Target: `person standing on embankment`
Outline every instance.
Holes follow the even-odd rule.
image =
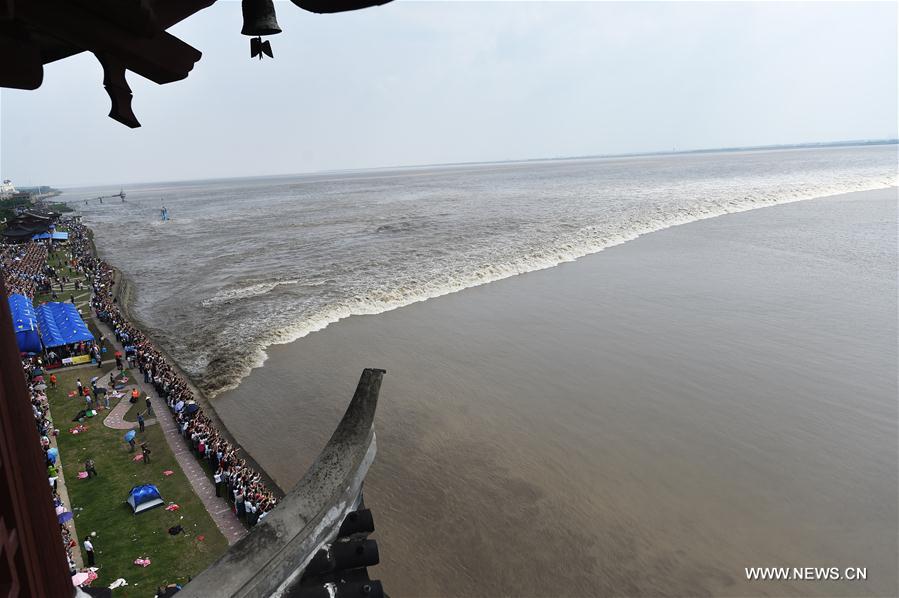
[[[87,566],[91,567],[95,566],[95,560],[94,549],[89,537],[87,535],[83,541],[83,545],[85,549],[85,553],[87,556]]]

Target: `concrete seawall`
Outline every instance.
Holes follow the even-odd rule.
[[[250,467],[261,474],[266,485],[270,489],[280,498],[286,493],[254,458],[237,441],[220,418],[213,405],[190,377],[167,352],[163,350],[134,312],[132,308],[136,299],[136,285],[118,268],[113,267],[114,277],[114,285],[113,294],[120,311],[131,324],[141,330],[144,335],[150,339],[156,350],[164,356],[166,361],[188,385],[194,396],[203,409],[204,414],[210,419],[217,430],[231,445],[238,448],[240,455]],[[96,246],[93,252],[97,255]]]

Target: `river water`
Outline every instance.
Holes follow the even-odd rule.
[[[896,145],[884,146],[695,154],[457,166],[138,186],[127,190],[127,200],[79,201],[118,189],[72,189],[62,198],[75,204],[95,231],[101,254],[128,274],[137,288],[136,315],[209,396],[235,386],[254,367],[263,364],[268,346],[291,341],[350,315],[377,313],[479,284],[561,263],[675,224],[781,202],[887,186],[895,182]],[[159,211],[165,205],[172,219],[163,223]]]
[[[146,326],[214,398],[212,403],[235,437],[282,487],[291,488],[326,441],[348,402],[362,366],[387,368],[377,423],[379,453],[366,485],[366,501],[374,508],[383,563],[372,570],[395,596],[776,595],[897,595],[896,190],[892,189],[784,205],[668,228],[677,224],[789,201],[895,184],[896,147],[882,146],[468,166],[151,186],[130,191],[126,202],[81,207],[104,256],[137,283],[136,312]],[[867,566],[868,582],[747,582],[745,566]],[[523,276],[513,276],[605,249],[599,254]],[[161,196],[173,220],[157,222]]]

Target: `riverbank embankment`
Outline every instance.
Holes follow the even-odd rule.
[[[238,448],[241,458],[245,460],[249,466],[260,474],[268,487],[280,498],[284,496],[285,492],[267,473],[261,465],[245,450],[241,446],[230,432],[219,416],[211,402],[194,382],[191,378],[166,351],[159,346],[158,342],[154,342],[156,351],[163,355],[169,364],[187,384],[198,403],[202,406],[204,413],[212,422],[217,431],[233,446]],[[133,310],[133,306],[136,300],[136,287],[120,269],[113,267],[114,279],[113,293],[119,309],[126,319],[139,329],[149,338],[153,341],[153,336],[147,330]]]

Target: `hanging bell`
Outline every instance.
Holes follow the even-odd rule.
[[[282,31],[277,22],[275,8],[273,0],[242,0],[243,25],[241,33],[248,36],[264,36],[277,34]]]

